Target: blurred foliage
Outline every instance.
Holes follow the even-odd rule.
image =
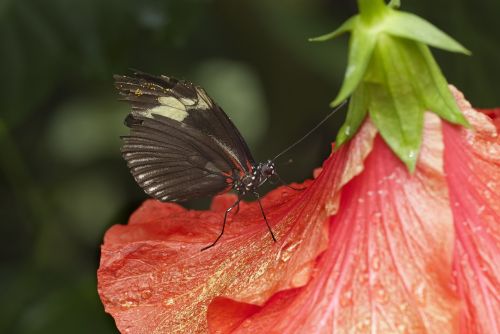
[[[276,1],[254,0],[180,0],[176,1],[90,0],[5,0],[0,2],[0,70],[2,74],[0,94],[0,182],[1,210],[0,333],[116,333],[112,319],[104,313],[96,291],[96,271],[99,259],[99,247],[105,230],[113,224],[126,222],[129,215],[145,197],[135,184],[120,156],[118,136],[127,132],[122,123],[129,107],[116,102],[111,74],[126,73],[129,67],[155,73],[166,73],[202,84],[234,120],[248,140],[257,160],[272,157],[317,123],[328,111],[328,103],[337,93],[345,68],[346,39],[320,45],[307,43],[307,38],[329,32],[357,10],[355,1],[299,0]],[[448,79],[462,90],[475,105],[482,107],[500,105],[496,79],[500,74],[497,57],[500,52],[500,32],[495,25],[500,3],[491,0],[478,2],[436,0],[431,2],[402,2],[403,9],[423,16],[473,50],[472,58],[434,51]],[[329,153],[331,142],[344,117],[340,112],[331,122],[290,153],[295,163],[279,168],[285,179],[298,181],[310,176],[312,171]]]

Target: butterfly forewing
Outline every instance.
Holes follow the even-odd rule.
[[[141,187],[151,196],[163,201],[180,201],[198,197],[208,196],[227,191],[232,187],[234,180],[250,170],[254,161],[246,145],[237,129],[225,114],[207,95],[203,89],[188,83],[164,76],[153,76],[143,73],[137,72],[132,76],[115,76],[117,87],[123,99],[130,102],[132,109],[125,122],[130,129],[130,135],[123,137],[124,143],[122,152],[134,177]]]
[[[134,72],[133,76],[115,76],[116,85],[123,99],[131,103],[134,115],[142,114],[149,117],[153,114],[161,115],[197,129],[219,143],[237,162],[243,170],[250,170],[254,160],[246,143],[238,130],[224,112],[207,94],[202,88],[191,83],[164,76],[155,76],[140,72]]]

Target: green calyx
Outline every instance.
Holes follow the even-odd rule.
[[[337,96],[331,103],[332,108],[350,97],[346,121],[338,133],[336,141],[338,148],[353,137],[368,113],[378,129],[382,137],[392,150],[407,166],[411,172],[415,169],[422,138],[424,111],[431,111],[453,124],[468,125],[449,90],[447,82],[427,45],[445,50],[470,55],[469,51],[452,38],[425,20],[412,14],[396,10],[400,1],[392,1],[387,5],[381,0],[358,0],[360,14],[352,17],[331,33],[311,39],[311,41],[326,41],[347,32],[351,33],[349,44],[348,64],[342,86]]]

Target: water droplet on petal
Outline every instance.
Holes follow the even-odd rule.
[[[387,190],[381,189],[377,191],[378,195],[381,197],[385,196],[387,194]]]
[[[281,255],[280,258],[283,262],[287,262],[292,256],[294,252],[294,251],[302,242],[302,240],[299,241],[294,243],[289,243],[284,245],[281,251]]]
[[[382,303],[386,303],[388,300],[388,296],[385,290],[386,289],[380,288],[382,289],[377,290],[377,294],[378,300]]]
[[[366,332],[367,334],[369,330],[371,325],[371,320],[368,318],[365,319],[357,323],[356,327],[360,332],[364,333]]]
[[[427,298],[427,293],[425,285],[425,282],[421,282],[414,290],[415,296],[418,302],[422,305],[426,304]]]
[[[386,304],[389,299],[388,293],[387,292],[383,285],[379,283],[378,283],[374,285],[373,289],[374,295],[378,302],[382,303],[380,304]]]
[[[488,190],[484,190],[483,195],[484,193],[485,198],[489,200],[490,198],[491,200],[491,192]]]
[[[482,231],[483,227],[479,225],[473,225],[472,227],[472,231],[476,233],[480,232]]]
[[[346,290],[342,295],[340,299],[340,302],[341,306],[345,307],[353,305],[352,304],[352,294],[353,296],[352,290]]]
[[[362,284],[366,283],[369,279],[369,274],[367,273],[361,273],[359,276],[359,282]]]
[[[246,328],[250,327],[252,323],[251,320],[248,319],[246,320],[242,323],[242,327],[245,328]]]
[[[137,306],[137,302],[135,300],[131,299],[126,299],[121,303],[121,307],[124,309],[128,309]]]
[[[397,327],[398,333],[403,334],[404,334],[408,333],[407,326],[404,324],[399,324]]]
[[[149,299],[152,295],[152,291],[149,289],[145,289],[140,292],[140,294],[142,299]]]

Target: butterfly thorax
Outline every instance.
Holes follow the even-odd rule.
[[[244,195],[247,193],[253,193],[271,177],[275,174],[275,166],[273,161],[269,160],[266,162],[257,164],[253,166],[250,172],[239,178],[234,181],[233,188],[240,195]]]

